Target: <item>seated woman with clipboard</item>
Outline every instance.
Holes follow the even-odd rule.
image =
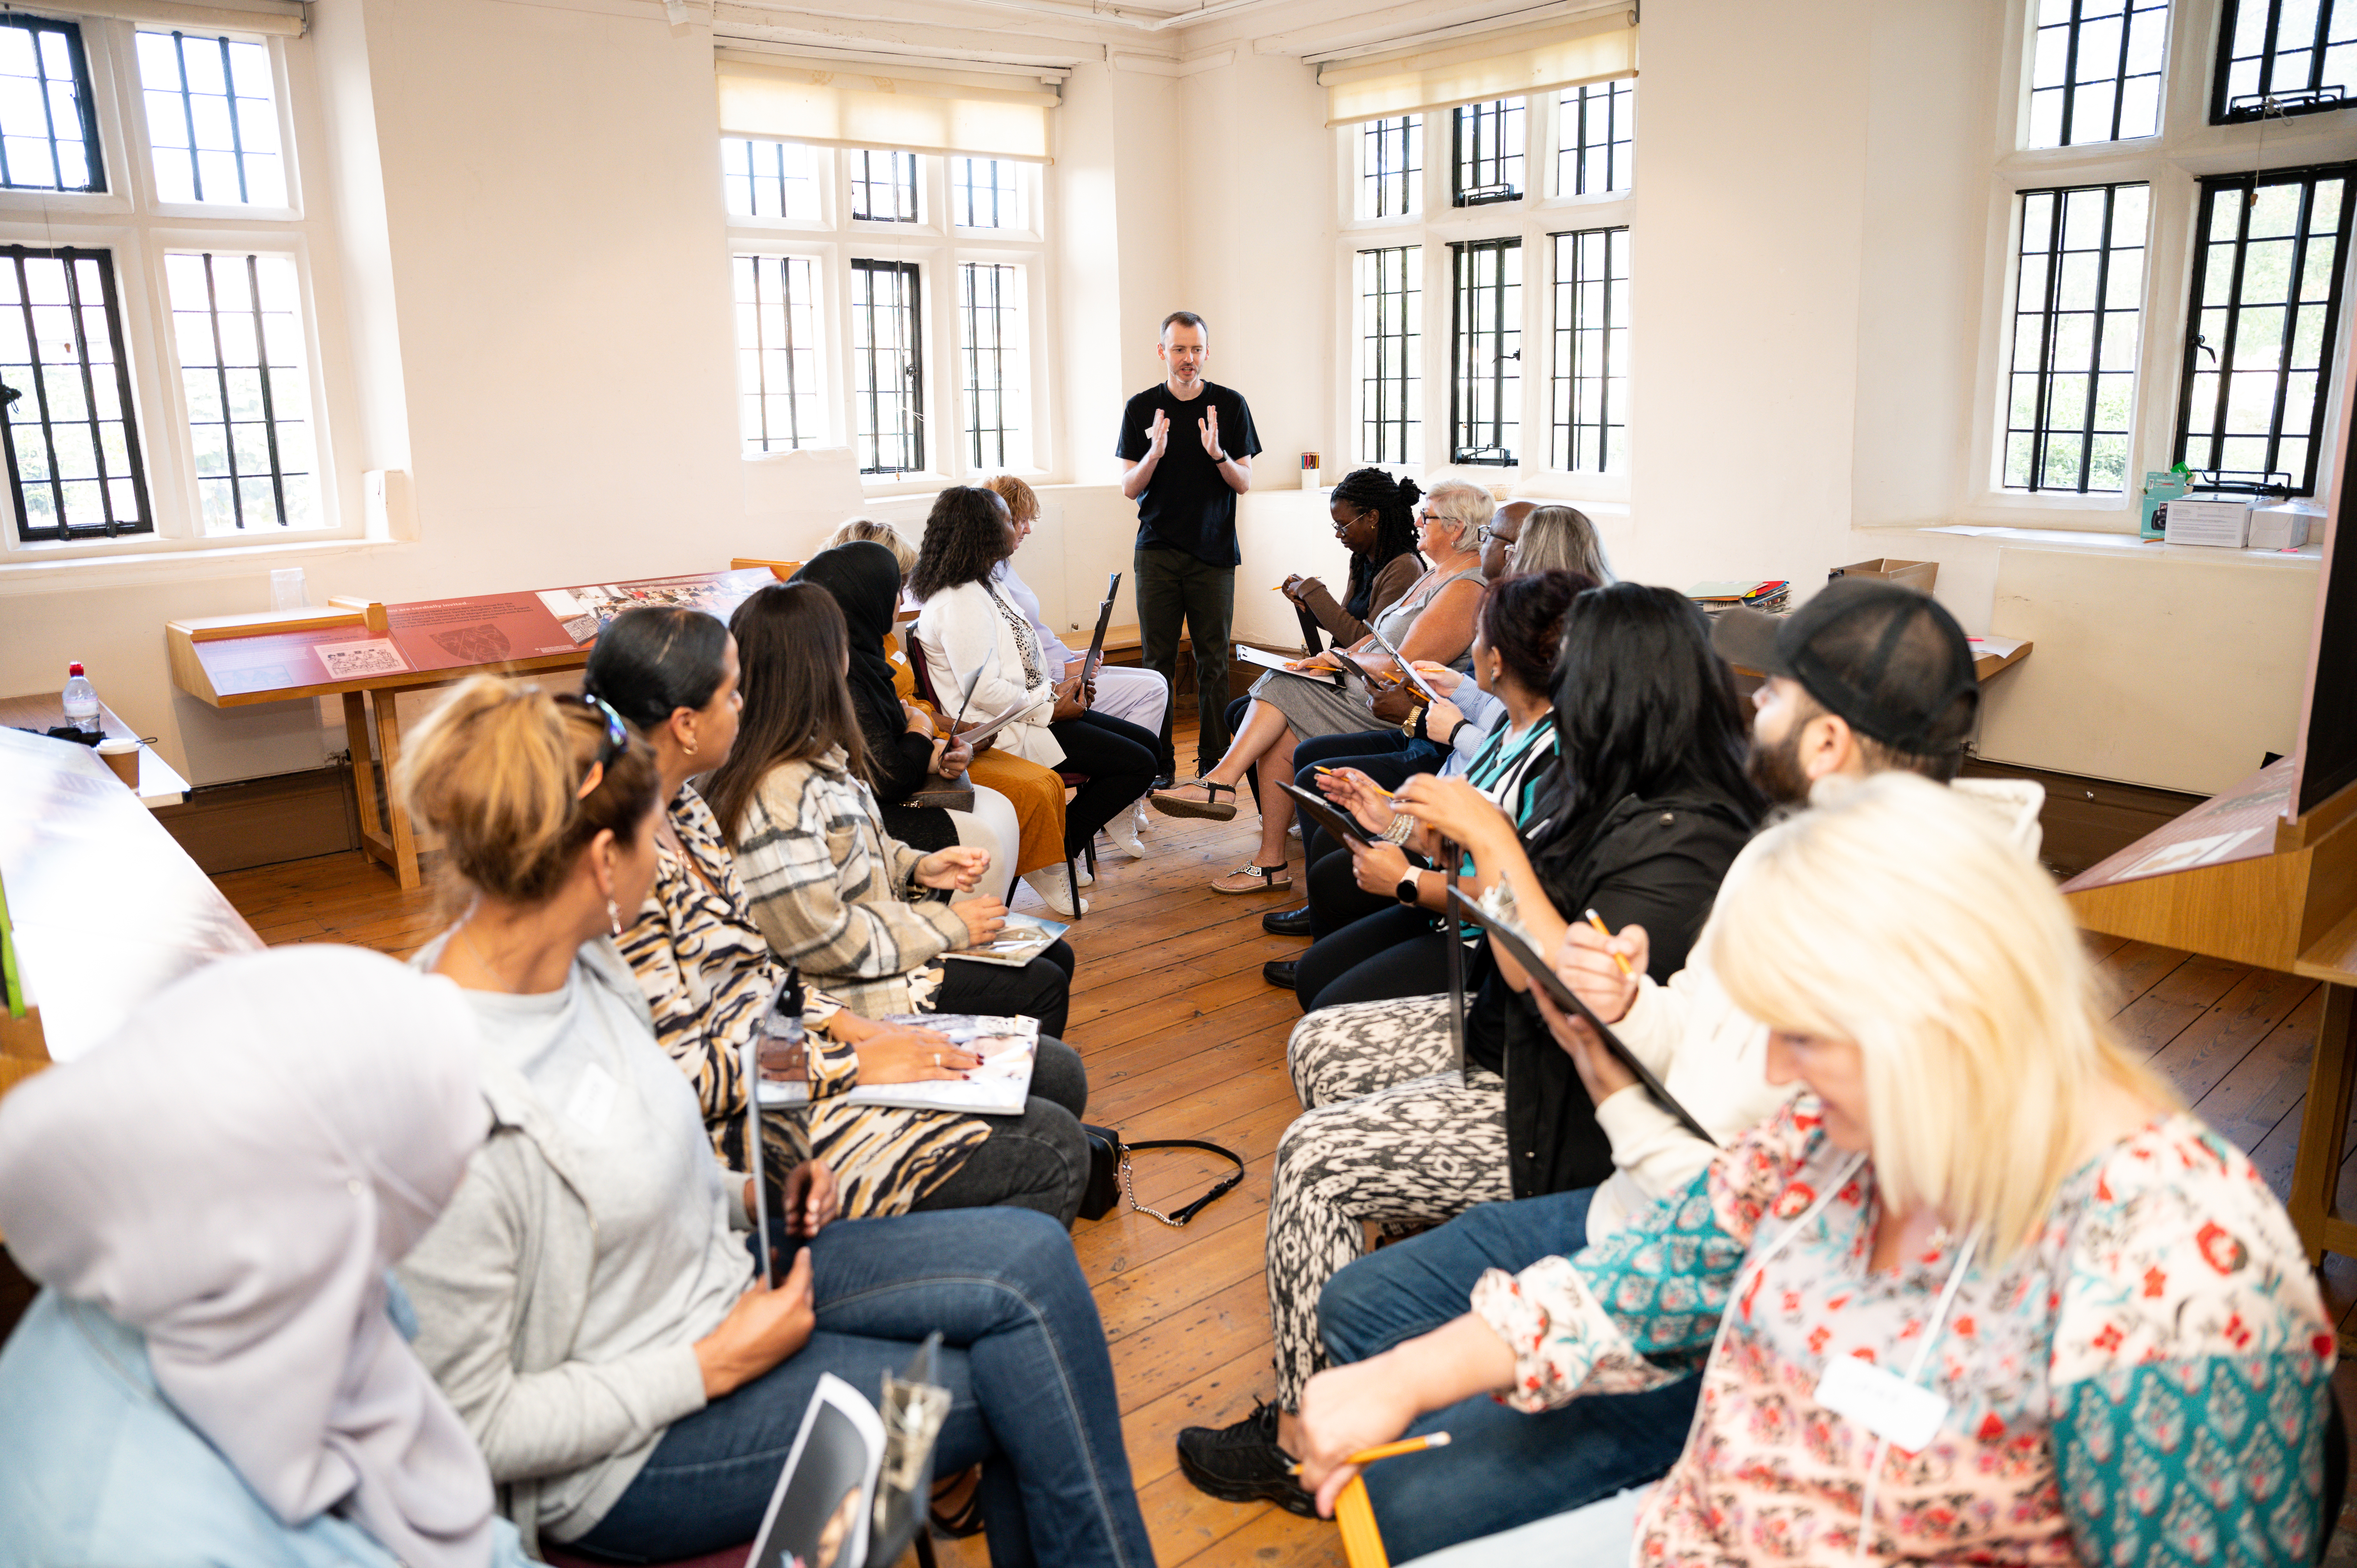
[[[1405,675],[1371,634],[1357,643],[1275,668],[1254,685],[1252,703],[1225,756],[1209,774],[1151,795],[1149,803],[1167,815],[1229,821],[1236,814],[1235,794],[1249,769],[1261,765],[1275,778],[1292,778],[1294,747],[1300,740],[1368,728],[1374,691],[1397,685]],[[1460,667],[1469,657],[1475,621],[1485,587],[1477,532],[1491,515],[1489,493],[1471,484],[1449,481],[1437,487],[1419,506],[1417,546],[1432,565],[1404,596],[1373,621],[1401,655]],[[1286,836],[1293,819],[1292,803],[1281,791],[1267,791],[1261,801],[1262,841],[1254,861],[1211,884],[1214,891],[1238,894],[1287,889],[1293,885],[1286,865]]]
[[[1430,994],[1447,985],[1441,898],[1445,878],[1431,868],[1438,842],[1410,816],[1394,810],[1390,794],[1360,772],[1337,770],[1317,777],[1321,793],[1353,814],[1364,847],[1345,844],[1311,866],[1311,898],[1342,882],[1356,895],[1348,904],[1365,912],[1319,938],[1294,967],[1295,988],[1305,1014],[1321,1005]],[[1500,719],[1468,762],[1444,770],[1444,776],[1461,778],[1520,824],[1526,823],[1556,754],[1550,680],[1566,613],[1591,580],[1572,574],[1549,572],[1510,577],[1494,585],[1484,603],[1472,652],[1475,684],[1502,705]],[[1467,928],[1458,937],[1469,944],[1479,934]],[[1469,856],[1461,874],[1473,874]]]

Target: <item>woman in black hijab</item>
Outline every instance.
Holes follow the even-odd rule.
[[[996,792],[976,785],[974,813],[906,804],[935,771],[953,782],[962,778],[973,754],[967,743],[937,738],[931,715],[899,698],[885,645],[892,631],[901,583],[900,566],[889,549],[874,542],[856,541],[821,551],[794,574],[792,580],[818,585],[837,601],[847,622],[849,655],[846,681],[867,746],[870,782],[887,831],[909,845],[930,852],[964,843],[992,848],[994,882],[1013,877],[1017,840],[1014,807]]]

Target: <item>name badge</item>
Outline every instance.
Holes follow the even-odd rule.
[[[1854,1357],[1839,1356],[1830,1361],[1813,1394],[1818,1403],[1912,1455],[1928,1447],[1950,1412],[1950,1402],[1885,1369]]]
[[[608,1121],[618,1095],[619,1087],[614,1079],[596,1063],[587,1066],[569,1096],[565,1109],[567,1115],[592,1134],[601,1133]]]

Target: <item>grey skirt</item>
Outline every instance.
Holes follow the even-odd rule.
[[[1250,695],[1273,706],[1285,715],[1297,740],[1372,730],[1383,726],[1373,715],[1364,683],[1354,675],[1345,676],[1349,686],[1339,690],[1328,680],[1272,670],[1253,685]]]

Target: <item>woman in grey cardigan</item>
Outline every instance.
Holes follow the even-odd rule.
[[[955,1402],[936,1449],[943,1474],[981,1462],[980,1501],[995,1564],[1151,1563],[1125,1461],[1103,1332],[1067,1240],[1052,1219],[1002,1208],[834,1223],[834,1178],[813,1161],[788,1181],[786,1230],[808,1240],[780,1287],[759,1283],[743,1238],[750,1184],[714,1160],[692,1088],[654,1041],[642,995],[608,937],[643,899],[655,867],[656,767],[604,704],[479,678],[462,686],[418,732],[397,778],[411,811],[445,837],[451,872],[474,899],[463,918],[414,961],[457,983],[476,1017],[493,1130],[443,1216],[400,1270],[420,1321],[415,1348],[483,1450],[505,1509],[533,1546],[542,1537],[623,1559],[662,1561],[704,1554],[752,1538],[822,1371],[869,1390],[935,1328],[951,1347],[941,1373]]]

